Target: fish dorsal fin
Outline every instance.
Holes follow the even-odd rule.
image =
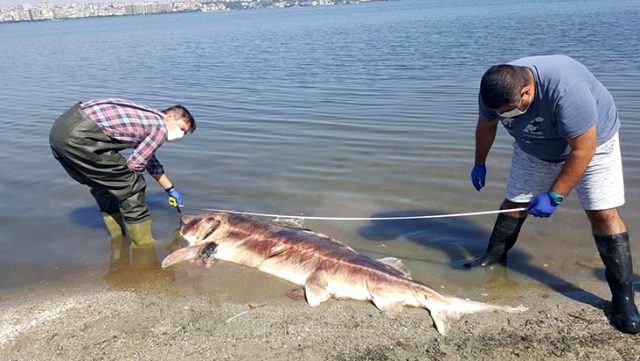
[[[271,224],[283,227],[285,227],[297,229],[303,229],[302,224],[293,219],[277,218],[270,220]]]
[[[412,279],[411,274],[408,268],[404,265],[400,259],[392,257],[384,257],[386,258],[381,258],[377,260],[391,267],[396,270],[400,272],[406,277],[410,279]]]

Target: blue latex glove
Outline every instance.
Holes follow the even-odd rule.
[[[530,214],[536,217],[549,217],[554,213],[557,208],[557,206],[554,202],[551,196],[548,192],[537,194],[530,202],[527,211]]]
[[[181,193],[173,186],[165,190],[169,196],[168,200],[171,205],[175,207],[179,207],[183,206],[183,199]]]
[[[472,168],[471,175],[471,180],[473,185],[477,191],[480,191],[485,185],[485,184],[487,169],[485,165],[477,165],[477,164]]]

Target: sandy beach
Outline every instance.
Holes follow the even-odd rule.
[[[562,145],[560,134],[581,133],[600,121],[568,115],[574,109],[618,116],[626,202],[619,210],[628,227],[633,258],[636,304],[640,306],[640,75],[639,1],[537,1],[439,0],[365,1],[261,0],[200,0],[175,2],[174,6],[306,3],[336,5],[176,13],[148,16],[97,16],[99,9],[171,9],[169,2],[140,0],[100,2],[0,0],[0,14],[7,21],[55,14],[54,7],[63,6],[75,19],[55,21],[25,21],[0,24],[0,105],[0,161],[3,167],[0,200],[0,361],[174,360],[345,360],[553,360],[640,361],[640,335],[625,335],[610,325],[610,293],[590,222],[573,190],[551,218],[527,218],[505,267],[466,270],[462,263],[484,253],[509,181],[515,128],[498,127],[488,160],[485,187],[478,193],[472,183],[481,79],[490,66],[529,56],[564,54],[581,62],[612,95],[616,107],[533,107],[540,115],[516,126],[533,145],[551,135],[553,147]],[[121,153],[141,167],[159,162],[184,198],[183,214],[197,214],[216,209],[308,218],[303,227],[328,235],[370,258],[400,258],[415,280],[452,296],[499,305],[529,307],[526,312],[515,314],[489,312],[465,316],[453,322],[446,336],[438,333],[427,310],[407,307],[393,319],[365,301],[330,300],[314,308],[287,295],[295,286],[254,269],[222,262],[209,269],[183,263],[159,270],[182,216],[168,204],[165,189],[146,171],[145,199],[152,217],[156,254],[135,253],[122,244],[111,243],[90,188],[77,183],[53,156],[49,139],[53,123],[73,104],[100,98],[120,98],[158,110],[182,103],[196,119],[198,130],[178,142],[163,142],[158,131],[152,148],[143,124],[135,138],[109,131],[119,142],[144,145],[146,158],[129,148]],[[578,89],[567,98],[583,99],[583,82],[567,82]],[[141,208],[129,221],[144,219]],[[567,127],[558,123],[566,113]]]
[[[367,302],[329,300],[316,308],[309,307],[304,300],[293,300],[284,295],[251,295],[250,291],[234,301],[215,299],[196,292],[190,294],[166,292],[156,285],[167,275],[159,270],[152,276],[115,287],[93,287],[89,285],[71,288],[57,285],[5,293],[0,298],[0,360],[341,360],[610,360],[640,360],[640,337],[619,333],[608,323],[608,301],[580,302],[553,291],[542,292],[538,289],[521,291],[517,299],[501,298],[489,295],[481,301],[503,304],[524,304],[530,309],[522,314],[489,313],[469,315],[455,322],[446,336],[437,333],[427,311],[408,307],[398,316],[392,319]],[[608,290],[604,282],[593,282],[588,289],[603,299],[608,299]],[[277,294],[288,286],[275,283]]]

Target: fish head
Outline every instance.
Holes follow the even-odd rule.
[[[200,216],[182,216],[181,221],[182,225],[180,229],[180,233],[183,239],[191,246],[214,241],[219,234],[223,231],[223,225],[226,224],[228,214],[220,212],[210,212]]]
[[[183,226],[195,219],[200,217],[201,216],[186,215],[182,215],[180,219],[181,223],[181,226]]]

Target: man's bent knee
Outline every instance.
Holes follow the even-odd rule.
[[[592,225],[592,230],[594,235],[608,235],[626,232],[626,226],[619,214],[617,208],[610,208],[612,209],[596,210],[587,210],[585,211]]]

